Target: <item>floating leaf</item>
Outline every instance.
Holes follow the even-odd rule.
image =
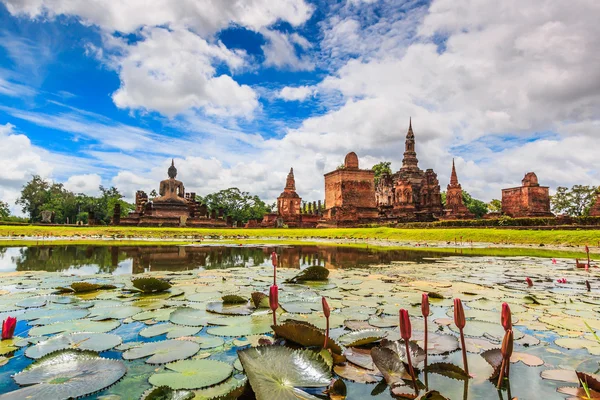
[[[140,290],[144,293],[156,293],[163,292],[171,288],[171,286],[169,282],[159,279],[151,277],[144,277],[140,278],[136,278],[131,281],[134,287]]]
[[[544,361],[538,357],[530,354],[518,352],[513,352],[510,358],[510,362],[512,363],[516,363],[520,361],[529,366],[540,366],[544,364]]]
[[[215,386],[197,390],[194,391],[195,395],[194,400],[235,400],[242,396],[245,390],[247,382],[247,378],[245,377],[239,379],[235,377],[230,377],[229,379]]]
[[[127,369],[122,361],[105,359],[89,353],[70,352],[66,351],[42,358],[22,372],[17,374],[13,378],[19,385],[28,386],[0,396],[1,400],[18,399],[47,399],[58,400],[82,397],[101,390],[115,383],[125,375]]]
[[[333,368],[335,373],[343,378],[359,383],[375,383],[380,381],[382,377],[379,371],[375,371],[359,367],[349,363],[344,364],[346,365],[337,365]]]
[[[191,400],[195,398],[195,394],[190,391],[177,391],[172,389],[167,386],[160,386],[158,387],[154,387],[144,392],[140,400]]]
[[[201,359],[199,360],[184,360],[170,363],[165,366],[170,372],[158,373],[151,376],[149,381],[152,385],[159,386],[167,386],[173,389],[198,389],[215,385],[222,382],[231,376],[233,370],[232,366],[221,361]]]
[[[238,295],[229,294],[231,295],[226,295],[222,296],[222,300],[223,304],[238,304],[247,303],[248,299]]]
[[[366,369],[375,370],[375,365],[373,362],[371,355],[371,349],[366,349],[354,348],[350,347],[346,348],[343,354],[347,359],[347,360],[356,365]]]
[[[399,383],[404,384],[404,379],[411,379],[410,375],[406,370],[403,363],[396,352],[388,348],[374,347],[371,351],[371,355],[374,363],[383,375],[388,385],[392,386]]]
[[[226,317],[218,319],[219,324],[225,325],[207,328],[207,334],[218,336],[231,336],[233,337],[246,336],[271,332],[272,317],[270,313],[265,314],[256,314],[249,316]]]
[[[197,309],[186,307],[180,307],[171,313],[169,320],[173,323],[180,325],[195,327],[203,326],[207,325],[207,321],[213,316],[202,309]]]
[[[294,277],[285,282],[292,283],[297,283],[307,281],[322,281],[327,280],[329,275],[329,271],[325,267],[319,266],[310,266],[302,271]]]
[[[56,336],[39,343],[26,349],[25,354],[28,358],[38,359],[55,352],[68,349],[71,350],[92,351],[99,352],[108,350],[122,344],[122,338],[114,334],[100,333],[74,333]]]
[[[441,362],[431,364],[427,366],[427,371],[448,377],[454,379],[460,380],[464,380],[469,379],[469,375],[461,368],[456,365],[448,363]]]
[[[322,347],[325,340],[325,334],[317,328],[309,324],[294,322],[286,322],[286,323],[272,327],[276,335],[306,347]],[[328,343],[327,347],[337,354],[342,354],[342,349],[335,341],[330,339]]]
[[[127,360],[137,359],[152,356],[145,362],[149,364],[164,364],[170,362],[187,358],[197,353],[200,349],[200,345],[192,341],[170,340],[145,343],[139,347],[132,348],[123,353],[123,358]]]
[[[82,293],[95,291],[100,290],[107,290],[117,288],[114,285],[98,284],[87,282],[73,282],[70,286],[72,290],[76,293]]]
[[[29,310],[21,316],[21,319],[29,321],[29,325],[47,325],[55,323],[75,320],[85,318],[90,312],[86,309],[73,308],[61,309],[51,309],[43,308],[41,309]]]
[[[592,390],[590,390],[591,397],[588,397],[586,391],[581,387],[558,387],[557,392],[568,395],[575,396],[568,399],[580,399],[585,400],[592,399],[592,400],[596,399],[600,399],[600,393]]]
[[[543,379],[552,380],[563,382],[574,383],[579,383],[579,379],[576,372],[572,370],[560,369],[554,369],[552,370],[545,370],[541,372],[541,376]]]
[[[339,343],[345,346],[351,347],[355,347],[360,346],[378,341],[386,337],[388,332],[372,329],[368,330],[363,330],[350,332],[339,337],[338,340]]]
[[[258,400],[268,400],[272,399],[285,400],[296,400],[300,398],[310,399],[315,398],[296,388],[299,387],[325,387],[331,382],[331,376],[330,369],[318,353],[308,350],[294,350],[280,346],[266,346],[245,349],[238,351],[238,356],[248,377],[251,386]]]
[[[426,400],[450,400],[440,394],[439,392],[435,390],[432,390],[427,392],[419,399]]]
[[[252,302],[256,308],[268,308],[270,307],[269,302],[269,296],[261,292],[254,292],[251,294]]]
[[[111,319],[123,319],[132,317],[137,314],[141,313],[143,311],[140,307],[132,306],[126,306],[121,303],[121,305],[116,307],[94,307],[89,310],[89,319],[95,321],[99,321]]]
[[[15,339],[8,339],[6,340],[1,340],[0,343],[0,355],[3,356],[12,353],[20,348],[15,345]]]
[[[254,310],[248,302],[241,304],[227,304],[223,302],[215,301],[206,304],[206,310],[210,312],[215,313],[229,315],[248,315],[253,314]]]
[[[335,379],[332,384],[331,383],[326,392],[331,400],[344,400],[347,395],[347,388],[343,380],[339,379]]]
[[[82,332],[101,333],[105,333],[113,330],[120,326],[120,321],[111,320],[107,321],[94,321],[87,319],[83,319],[74,321],[62,322],[49,325],[36,327],[32,328],[29,332],[29,336],[39,336],[60,333],[71,333]]]
[[[496,348],[481,353],[481,356],[492,366],[493,370],[492,375],[488,378],[492,380],[499,378],[500,369],[503,359],[500,349]]]
[[[167,339],[172,339],[185,336],[189,336],[197,334],[203,328],[182,326],[169,323],[164,323],[155,325],[145,328],[139,332],[140,336],[148,338],[162,335],[166,334]]]

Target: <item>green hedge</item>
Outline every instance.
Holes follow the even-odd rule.
[[[555,217],[533,218],[513,218],[505,216],[499,218],[491,219],[461,220],[448,220],[433,222],[426,222],[404,223],[395,225],[395,227],[402,228],[426,228],[449,227],[522,227],[565,226],[573,225],[580,226],[598,226],[600,229],[600,217]]]

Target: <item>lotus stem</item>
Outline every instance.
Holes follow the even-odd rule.
[[[425,370],[427,368],[428,352],[428,319],[426,316],[424,319],[424,345],[425,355],[424,362],[424,366]]]
[[[329,317],[326,317],[326,331],[324,343],[323,349],[327,349],[328,340],[330,328],[329,319]]]
[[[469,375],[469,371],[468,367],[467,356],[465,341],[463,330],[464,329],[460,329],[460,333],[461,345],[463,360],[464,369],[467,375]]]
[[[415,373],[413,368],[412,365],[411,359],[409,346],[409,342],[408,340],[404,340],[405,344],[407,359],[409,368],[409,372],[411,376],[413,384],[415,388],[415,393],[418,394],[418,387],[416,381]]]
[[[500,369],[498,382],[497,383],[497,387],[499,390],[502,384],[502,380],[503,380],[506,368],[506,361],[507,360],[503,359]]]

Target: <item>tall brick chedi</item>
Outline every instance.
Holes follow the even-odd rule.
[[[511,217],[550,217],[554,216],[550,211],[550,204],[549,187],[544,186],[540,186],[537,176],[534,172],[528,172],[522,180],[522,186],[513,188],[502,189],[502,213]]]
[[[301,204],[302,200],[300,196],[296,193],[295,178],[294,177],[293,168],[291,168],[286,180],[286,185],[283,191],[277,199],[278,215],[285,218],[295,215],[299,215],[301,212]]]
[[[385,174],[380,178],[376,190],[376,201],[379,208],[381,217],[386,219],[430,221],[442,215],[442,208],[440,186],[435,172],[431,168],[424,171],[419,168],[415,147],[415,137],[412,126],[412,121],[410,120],[405,142],[405,149],[400,170],[391,175]]]
[[[475,217],[464,204],[462,187],[458,181],[454,160],[453,158],[451,177],[449,185],[447,186],[446,197],[446,204],[444,210],[444,219],[470,219]]]

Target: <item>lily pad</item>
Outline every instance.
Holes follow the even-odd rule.
[[[215,385],[221,383],[231,376],[233,370],[232,366],[221,361],[201,359],[199,360],[184,360],[170,363],[165,366],[168,371],[163,373],[158,373],[151,376],[149,382],[156,386],[167,386],[173,389],[198,389]]]
[[[345,365],[336,365],[334,368],[334,372],[341,377],[357,383],[374,383],[379,382],[382,378],[381,372],[372,370],[359,367],[354,365],[350,363],[346,363]]]
[[[138,289],[144,293],[158,293],[163,292],[171,288],[171,286],[169,282],[159,279],[151,277],[142,277],[140,278],[136,278],[132,280],[133,286]]]
[[[24,371],[12,377],[18,384],[26,387],[17,390],[0,396],[2,400],[34,398],[59,400],[82,397],[101,390],[115,383],[125,375],[127,369],[122,361],[105,359],[91,353],[69,352],[67,351],[48,356],[33,364]]]
[[[399,383],[404,384],[404,380],[412,379],[411,377],[397,353],[388,348],[375,347],[371,351],[371,355],[374,363],[383,375],[388,385],[393,386]]]
[[[280,346],[265,346],[245,349],[237,352],[248,378],[251,386],[258,400],[267,400],[271,399],[286,400],[308,399],[314,398],[297,387],[325,387],[330,383],[332,376],[329,368],[318,353],[308,350],[294,350]]]
[[[285,282],[292,283],[298,283],[306,281],[322,281],[327,280],[329,275],[329,271],[325,267],[317,266],[312,266],[305,269],[298,274],[294,277]]]
[[[238,303],[228,304],[224,302],[218,301],[206,303],[206,310],[210,312],[215,313],[227,315],[248,315],[253,314],[254,310],[248,302],[240,304]]]
[[[47,325],[59,322],[70,321],[85,318],[90,312],[86,309],[73,308],[61,309],[51,309],[43,308],[41,309],[30,310],[21,316],[22,319],[29,321],[29,325]]]
[[[155,325],[145,328],[139,332],[140,336],[148,338],[154,337],[166,334],[167,339],[172,339],[180,337],[189,336],[197,334],[203,328],[182,326],[169,323],[164,323]]]
[[[99,352],[114,348],[122,343],[121,337],[113,334],[101,333],[75,333],[56,336],[30,347],[25,351],[25,355],[30,358],[39,359],[54,352],[64,350],[75,350],[86,351],[84,350]]]
[[[325,340],[325,334],[317,328],[309,324],[294,322],[286,322],[286,323],[272,327],[277,336],[279,336],[306,347],[323,347]],[[342,354],[342,349],[334,340],[329,339],[327,347],[337,354]]]
[[[373,329],[363,330],[350,332],[339,337],[338,342],[343,345],[349,347],[355,347],[360,346],[379,341],[387,336],[387,332]]]
[[[87,319],[81,319],[81,320],[62,322],[32,328],[29,332],[29,336],[37,336],[61,333],[92,332],[90,333],[105,333],[113,330],[120,326],[120,321],[113,320],[105,321],[94,321]]]
[[[186,307],[180,307],[171,313],[169,319],[171,322],[180,325],[194,327],[198,327],[207,325],[207,320],[213,316],[203,309],[197,309]]]
[[[192,356],[200,350],[200,345],[194,342],[185,340],[167,340],[163,341],[145,343],[139,347],[132,348],[123,353],[123,359],[130,360],[142,358],[152,356],[145,361],[149,364],[163,364],[178,360],[181,360]]]

